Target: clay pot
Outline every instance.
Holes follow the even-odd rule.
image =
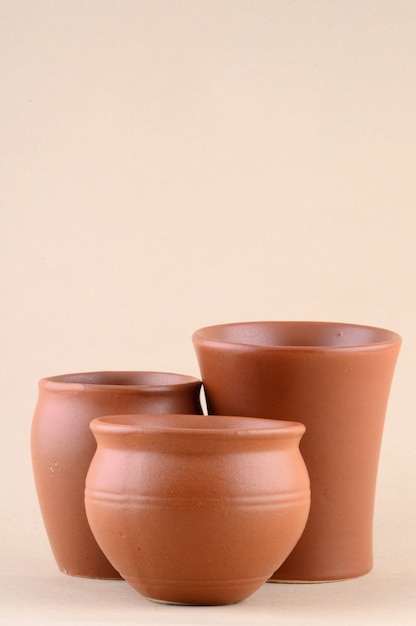
[[[301,424],[247,418],[174,415],[130,415],[95,419],[90,425],[99,445],[87,476],[85,498],[86,511],[91,528],[99,544],[113,565],[134,589],[149,599],[171,603],[212,605],[234,603],[247,597],[262,585],[293,549],[304,528],[310,505],[309,481],[305,465],[299,451],[299,441],[304,431]]]
[[[97,416],[114,413],[159,412],[165,413],[172,412],[195,413],[202,412],[199,398],[201,382],[194,378],[178,374],[153,372],[91,372],[50,377],[39,380],[39,396],[32,423],[31,444],[33,471],[42,515],[51,547],[60,570],[69,575],[97,578],[112,578],[120,576],[103,555],[94,538],[87,523],[84,505],[85,476],[96,448],[95,440],[89,428],[90,421]]]
[[[200,329],[193,334],[193,341],[199,363],[210,413],[253,416],[300,421],[306,425],[306,434],[301,443],[301,448],[311,479],[311,510],[305,532],[292,553],[272,579],[283,581],[324,581],[355,577],[370,572],[373,564],[372,530],[376,480],[383,427],[391,383],[401,343],[399,335],[388,330],[359,325],[317,322],[254,322],[222,325]]]

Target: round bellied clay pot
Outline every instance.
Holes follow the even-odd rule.
[[[85,476],[96,448],[95,440],[89,428],[90,421],[97,416],[114,413],[135,413],[143,411],[147,413],[159,413],[180,412],[193,414],[202,412],[200,401],[201,382],[195,378],[179,374],[159,372],[94,372],[71,374],[43,378],[39,382],[38,400],[32,421],[31,440],[32,465],[39,503],[50,545],[60,570],[68,575],[96,578],[118,578],[119,574],[106,559],[93,537],[86,518],[84,503]]]
[[[213,414],[229,414],[293,420],[305,423],[306,433],[301,443],[301,448],[311,479],[311,509],[305,532],[290,556],[271,578],[277,581],[319,581],[345,579],[362,575],[370,571],[373,564],[372,528],[375,492],[379,455],[388,397],[401,342],[400,336],[389,330],[361,325],[320,322],[287,322],[271,321],[226,324],[203,328],[194,332],[193,341],[199,363],[209,412]]]
[[[310,504],[309,477],[299,450],[299,441],[304,431],[302,424],[234,417],[171,415],[128,415],[99,418],[90,423],[98,445],[87,476],[85,502],[89,523],[98,543],[110,561],[132,587],[149,599],[169,603],[211,605],[236,603],[254,593],[283,561],[294,547],[305,526]]]

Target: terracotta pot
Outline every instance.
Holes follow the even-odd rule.
[[[149,599],[172,603],[209,605],[234,603],[247,597],[262,585],[292,550],[304,528],[310,505],[309,481],[305,465],[299,451],[299,441],[304,431],[302,424],[234,417],[188,416],[184,415],[166,416],[131,415],[95,419],[90,425],[99,445],[87,476],[85,498],[87,516],[94,535],[107,557],[132,587]]]
[[[380,447],[387,404],[393,375],[402,339],[390,330],[358,325],[318,322],[253,322],[220,325],[201,329],[194,333],[193,340],[202,376],[209,412],[215,414],[230,414],[294,420],[306,424],[306,434],[301,443],[301,449],[310,475],[312,500],[310,516],[304,533],[293,552],[271,579],[286,581],[323,581],[355,577],[369,572],[373,564],[372,537],[374,501]]]
[[[153,372],[91,372],[50,377],[39,380],[39,396],[32,423],[31,444],[33,470],[41,511],[51,547],[60,570],[69,575],[99,578],[113,578],[119,576],[100,550],[88,526],[84,505],[85,476],[96,448],[95,440],[89,428],[90,421],[97,416],[114,413],[158,412],[165,413],[172,412],[195,413],[202,412],[199,398],[201,382],[194,378],[178,374]]]

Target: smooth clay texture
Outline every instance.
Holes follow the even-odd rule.
[[[107,560],[93,537],[85,514],[84,499],[85,481],[88,469],[96,449],[95,439],[90,431],[90,423],[93,418],[109,414],[145,412],[150,413],[175,413],[179,411],[192,414],[201,412],[200,395],[201,382],[196,378],[175,373],[136,371],[106,371],[65,374],[40,379],[38,386],[38,398],[34,412],[31,431],[31,448],[33,472],[41,511],[51,547],[59,568],[63,573],[74,576],[98,578],[120,578],[119,573]]]
[[[365,326],[323,322],[277,321],[228,324],[199,329],[192,336],[201,371],[209,413],[241,415],[280,419],[289,417],[306,425],[306,433],[300,446],[311,480],[311,509],[306,528],[294,550],[272,578],[279,581],[335,581],[368,573],[373,567],[372,531],[378,463],[388,398],[401,345],[401,336],[389,330]]]
[[[416,157],[416,23],[414,0],[116,0],[0,0],[1,82],[0,113],[0,421],[0,538],[0,623],[8,626],[134,624],[305,626],[413,626],[416,612],[416,559],[414,478],[416,474],[416,289]],[[375,501],[372,572],[357,579],[314,585],[266,584],[242,603],[220,607],[163,606],[146,601],[126,583],[64,576],[58,569],[44,527],[34,483],[29,442],[39,378],[66,372],[146,370],[185,373],[199,378],[199,368],[190,338],[195,329],[216,324],[258,320],[308,320],[356,323],[395,330],[403,339],[389,398],[380,453]]]
[[[309,477],[298,444],[305,428],[299,423],[225,416],[169,415],[126,415],[94,419],[90,426],[97,441],[97,450],[87,475],[85,497],[87,517],[96,540],[110,561],[132,587],[147,598],[175,604],[218,605],[234,604],[250,596],[265,583],[293,549],[304,530],[310,507]]]

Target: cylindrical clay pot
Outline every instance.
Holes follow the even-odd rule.
[[[195,378],[179,374],[158,372],[90,372],[49,377],[39,381],[38,400],[32,423],[31,441],[32,463],[39,503],[50,544],[60,570],[69,575],[96,578],[118,578],[119,574],[106,559],[91,533],[86,517],[84,503],[85,477],[96,448],[96,443],[89,426],[91,420],[102,415],[143,412],[150,413],[202,413],[200,402],[200,392],[201,382]]]
[[[318,322],[253,322],[228,324],[200,329],[194,333],[193,338],[210,413],[253,416],[299,421],[306,425],[306,433],[300,445],[311,479],[311,509],[305,532],[289,557],[271,579],[278,581],[319,581],[345,579],[365,574],[373,568],[372,529],[377,470],[385,416],[392,379],[401,344],[400,336],[389,330],[359,325]]]
[[[263,584],[291,551],[304,529],[310,505],[309,477],[299,450],[299,441],[304,431],[302,424],[234,417],[174,415],[128,415],[99,418],[90,423],[98,445],[86,479],[85,504],[90,526],[99,544],[111,562],[132,587],[147,598],[164,602],[188,604],[230,604],[246,598]]]

